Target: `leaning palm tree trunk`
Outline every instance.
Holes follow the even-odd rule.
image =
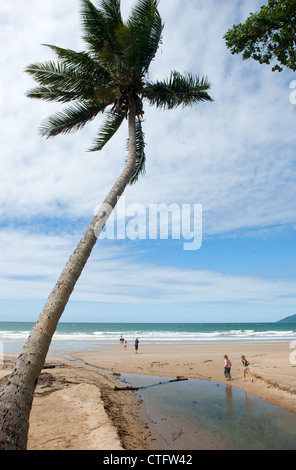
[[[10,376],[0,396],[0,449],[7,450],[25,450],[27,446],[27,441],[29,426],[29,419],[35,388],[46,358],[50,344],[58,323],[76,283],[85,265],[96,242],[98,236],[112,210],[106,212],[105,207],[114,208],[119,198],[123,193],[133,174],[136,158],[136,141],[135,106],[131,106],[129,113],[129,150],[127,163],[123,171],[106,198],[100,209],[90,224],[74,252],[71,256],[60,276],[27,340]]]

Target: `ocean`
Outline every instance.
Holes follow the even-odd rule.
[[[288,342],[296,340],[296,323],[204,323],[80,323],[60,322],[52,339],[55,344],[62,344],[75,343],[78,348],[87,343],[90,347],[96,343],[105,344],[118,342],[121,334],[128,341],[133,342],[137,336],[141,343],[199,343],[222,342],[274,342],[283,341]],[[12,343],[24,343],[28,336],[34,324],[30,322],[0,322],[0,341],[5,345]]]

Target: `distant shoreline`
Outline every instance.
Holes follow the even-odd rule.
[[[72,341],[77,343],[77,348],[84,349],[92,348],[93,344],[106,344],[110,343],[117,344],[121,334],[130,344],[138,336],[141,343],[154,344],[170,343],[193,344],[228,342],[275,342],[279,341],[290,342],[296,340],[296,323],[286,323],[280,322],[272,323],[186,323],[84,323],[60,322],[53,337],[53,341],[58,347],[62,347],[63,343],[67,346]],[[15,352],[12,348],[12,343],[26,342],[34,323],[18,322],[0,322],[0,340],[6,347],[7,352]]]
[[[296,325],[296,314],[293,315],[289,316],[288,316],[278,321],[278,323],[295,323]]]

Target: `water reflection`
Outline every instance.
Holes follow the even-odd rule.
[[[232,386],[228,384],[227,384],[225,388],[225,393],[226,411],[226,415],[232,415],[233,409],[233,403]]]

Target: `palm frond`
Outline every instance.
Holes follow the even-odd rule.
[[[131,185],[137,182],[140,175],[144,175],[146,170],[145,166],[146,160],[145,151],[144,153],[145,145],[145,136],[142,130],[142,126],[141,119],[137,117],[136,124],[136,160],[133,174],[130,180],[130,185]],[[129,144],[129,139],[128,141],[128,146]]]
[[[97,59],[95,60],[85,51],[81,52],[77,52],[70,49],[66,49],[53,45],[47,44],[43,44],[47,47],[51,48],[55,53],[60,60],[61,65],[62,64],[74,73],[82,74],[86,77],[97,82],[97,83],[110,81],[111,78],[109,74],[103,66]]]
[[[121,14],[120,4],[120,0],[101,0],[101,8],[108,23],[113,29],[123,24],[123,22]]]
[[[211,86],[206,78],[198,79],[200,78],[189,73],[182,75],[177,71],[172,72],[169,80],[160,82],[158,81],[154,84],[150,82],[147,82],[143,94],[149,100],[151,104],[168,109],[172,109],[181,105],[182,107],[195,104],[202,101],[213,101],[207,92]]]
[[[109,103],[110,105],[114,103],[120,97],[121,91],[120,93],[120,88],[117,83],[112,83],[108,85],[104,85],[103,83],[101,84],[96,86],[96,99],[97,99],[102,102]]]
[[[154,59],[160,43],[163,29],[163,24],[157,8],[158,1],[154,0],[139,0],[135,7],[133,8],[127,24],[131,25],[133,30],[135,40],[137,45],[138,53],[138,61],[143,72],[146,73],[152,60]]]
[[[102,51],[106,42],[107,41],[114,45],[116,43],[115,32],[114,34],[115,29],[118,25],[119,18],[116,12],[118,6],[116,0],[102,1],[100,9],[98,8],[89,0],[82,0],[82,11],[81,11],[83,22],[83,27],[85,32],[83,39],[87,42],[91,52],[96,56],[98,52]]]
[[[76,131],[84,127],[85,124],[95,118],[97,114],[105,109],[105,104],[98,105],[97,103],[89,102],[80,102],[72,105],[60,112],[58,112],[48,117],[40,126],[40,132],[42,136],[53,137],[59,134],[65,134]]]
[[[84,73],[62,63],[55,63],[51,61],[48,61],[43,63],[37,63],[29,65],[25,70],[25,72],[33,76],[34,78],[40,85],[48,87],[53,91],[58,90],[68,93],[73,93],[78,98],[88,99],[93,97],[95,93],[95,82],[91,77]]]
[[[106,41],[104,47],[98,54],[99,59],[104,65],[104,66],[118,83],[126,83],[126,80],[129,75],[128,67],[124,61],[121,53],[118,53],[118,48],[114,49],[111,44],[111,43]]]
[[[79,97],[76,92],[66,92],[62,90],[53,87],[39,86],[41,87],[36,87],[29,90],[26,94],[27,97],[32,98],[38,99],[49,102],[61,102],[66,103],[81,97],[81,93],[79,93]]]
[[[132,75],[134,70],[136,74],[140,70],[139,51],[134,30],[133,25],[130,23],[121,26],[117,31],[117,36],[122,52],[120,55],[120,58],[118,56],[117,63],[120,59],[121,70],[124,71],[124,80]],[[118,67],[118,63],[117,65],[114,60],[114,65]]]
[[[101,150],[105,145],[113,136],[117,131],[121,125],[125,117],[124,113],[119,114],[115,112],[106,112],[107,116],[105,123],[102,127],[99,134],[98,138],[94,141],[94,145],[88,151],[97,151]]]

